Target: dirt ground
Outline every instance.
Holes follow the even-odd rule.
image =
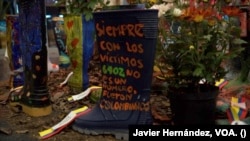
[[[81,100],[71,103],[66,100],[71,95],[78,94],[69,88],[71,87],[65,85],[60,88],[60,83],[64,81],[67,75],[71,70],[68,68],[60,68],[60,70],[56,72],[51,72],[48,77],[48,84],[49,92],[51,96],[52,108],[52,113],[46,116],[36,117],[30,116],[22,111],[20,107],[16,107],[10,106],[8,100],[10,93],[10,89],[8,83],[8,81],[0,82],[0,97],[1,101],[0,106],[0,141],[35,141],[42,140],[40,136],[39,137],[39,132],[46,130],[58,123],[72,110],[85,106],[91,107],[96,104],[89,96]],[[151,95],[151,103],[152,113],[154,116],[155,124],[171,124],[171,112],[169,108],[169,102],[164,93],[160,90],[160,86],[155,85]],[[70,124],[58,133],[43,140],[50,141],[68,141],[73,139],[75,141],[113,141],[117,140],[114,136],[110,135],[91,135],[81,134],[77,132],[72,129]],[[97,86],[101,85],[99,80],[100,72],[95,61],[91,61],[90,66],[90,73],[89,71],[90,81],[91,85]]]
[[[95,101],[93,101],[93,96],[90,95],[83,99],[78,101],[72,102],[68,102],[68,97],[75,94],[80,93],[71,89],[67,84],[61,87],[60,83],[64,81],[66,77],[72,70],[69,68],[61,68],[56,72],[50,72],[48,75],[48,86],[49,92],[51,99],[52,113],[46,116],[36,117],[29,116],[28,114],[24,113],[20,107],[14,107],[9,105],[10,92],[9,81],[0,81],[0,141],[38,141],[42,140],[51,141],[68,141],[73,139],[75,141],[116,141],[115,137],[111,135],[91,135],[81,134],[77,132],[72,129],[70,124],[58,133],[50,137],[43,139],[39,136],[39,132],[46,130],[55,125],[61,121],[68,115],[70,111],[84,106],[88,106],[90,108],[95,105]],[[171,113],[169,100],[166,95],[166,91],[164,89],[164,82],[154,77],[159,74],[156,74],[154,72],[152,80],[151,99],[150,98],[151,107],[151,111],[153,116],[154,124],[157,125],[172,125],[171,117]],[[247,109],[250,110],[250,84],[237,87],[231,87],[226,89],[222,89],[220,94],[218,97],[217,107],[222,111],[225,110],[225,104],[230,104],[231,96],[241,96],[245,95],[247,99]],[[89,78],[91,86],[101,86],[100,78],[101,74],[99,66],[97,59],[93,57],[89,65]],[[218,117],[227,120],[226,114],[222,112]]]
[[[53,126],[59,122],[66,116],[68,108],[68,106],[77,107],[83,106],[79,104],[75,105],[72,105],[64,103],[66,105],[62,105],[60,108],[56,106],[58,105],[53,105],[53,111],[50,115],[42,117],[32,117],[22,112],[18,112],[15,110],[9,110],[12,108],[8,105],[0,105],[0,110],[1,114],[0,119],[0,127],[2,131],[2,133],[0,133],[0,141],[12,141],[10,140],[17,141],[27,141],[28,137],[28,141],[32,141],[41,140],[40,135],[39,137],[39,132],[48,129]],[[57,134],[45,140],[50,141],[68,141],[72,139],[75,141],[100,141],[98,140],[107,141],[114,141],[118,140],[113,137],[115,136],[109,135],[89,135],[81,134],[73,130],[70,125]],[[158,121],[158,123],[156,119],[155,124],[159,124],[159,121],[163,123],[160,124],[164,124],[163,121],[166,121],[166,124],[169,124],[168,117],[163,115],[156,115],[159,117]],[[164,113],[166,112],[164,107],[164,103],[166,106],[168,103],[161,102],[162,103],[161,107],[158,112],[160,113],[160,110]],[[156,100],[160,100],[159,96]],[[63,100],[63,97],[59,98]],[[160,101],[157,102],[159,105]],[[16,137],[21,137],[19,138]]]

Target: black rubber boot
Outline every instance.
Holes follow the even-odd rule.
[[[19,39],[19,19],[18,15],[8,15],[6,16],[7,30],[7,47],[9,62],[9,66],[12,73],[10,79],[10,86],[11,88],[15,88],[23,85],[24,83],[24,78],[23,71],[20,71],[23,69],[22,62],[22,54]]]
[[[85,90],[89,87],[89,83],[88,68],[90,59],[93,54],[94,42],[94,21],[92,20],[86,21],[85,16],[83,15],[65,15],[64,18],[65,27],[65,31],[67,36],[66,43],[68,54],[70,58],[72,67],[73,69],[73,75],[69,78],[68,83],[68,84],[73,90],[77,92],[77,93]]]
[[[128,140],[128,129],[129,125],[146,124],[153,124],[150,105],[150,91],[151,85],[155,51],[156,48],[158,23],[157,10],[149,10],[135,9],[133,10],[116,10],[97,12],[94,15],[98,48],[100,58],[102,73],[102,94],[100,100],[91,111],[87,114],[78,118],[74,121],[73,128],[81,133],[97,135],[100,134],[113,134],[118,139]]]
[[[48,61],[46,41],[47,32],[46,31],[46,24],[45,15],[46,11],[45,6],[45,0],[32,0],[28,1],[24,0],[19,0],[20,37],[20,43],[22,51],[23,58],[24,76],[24,84],[22,93],[20,101],[20,105],[23,111],[24,112],[32,116],[44,116],[49,115],[52,111],[51,103],[50,101],[50,97],[47,86],[48,74],[48,67],[47,65]]]

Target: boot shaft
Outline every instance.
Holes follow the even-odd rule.
[[[88,88],[89,86],[89,81],[88,70],[89,62],[91,58],[93,53],[94,43],[94,24],[93,20],[86,21],[84,15],[65,15],[64,18],[64,23],[66,36],[66,42],[67,50],[71,63],[71,65],[73,69],[73,74],[70,78],[68,82],[69,86],[74,89],[78,91],[82,91]]]
[[[158,23],[157,10],[144,10],[138,9],[136,10],[125,10],[95,13],[95,22],[97,41],[102,74],[102,83],[103,92],[100,106],[104,109],[127,111],[133,110],[137,111],[149,111],[150,88],[151,87],[154,59],[157,39]]]
[[[23,111],[30,115],[35,116],[42,116],[50,114],[52,112],[52,108],[50,104],[50,98],[47,86],[48,74],[48,64],[47,66],[48,61],[46,41],[47,33],[45,15],[46,11],[45,4],[45,0],[28,0],[30,1],[23,0],[19,0],[20,37],[20,44],[22,51],[23,58],[24,78],[24,84],[20,102],[22,107]]]
[[[12,73],[11,74],[10,86],[11,88],[15,88],[24,84],[24,77],[22,69],[23,71],[22,55],[19,38],[20,38],[20,30],[19,16],[17,15],[7,15],[6,17],[7,35],[7,49],[9,61],[9,66]]]

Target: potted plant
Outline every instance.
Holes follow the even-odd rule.
[[[93,12],[101,9],[107,5],[110,1],[98,0],[58,0],[56,4],[58,6],[64,5],[66,9],[66,13],[61,13],[65,16],[63,17],[64,21],[64,27],[66,35],[66,49],[70,59],[72,68],[73,68],[73,72],[72,76],[68,79],[68,85],[77,92],[81,92],[89,87],[88,68],[89,62],[93,52],[95,36],[94,29]]]
[[[157,64],[163,74],[162,78],[167,84],[167,89],[173,115],[174,124],[214,124],[215,111],[216,105],[216,98],[219,92],[219,88],[215,84],[228,73],[222,63],[240,55],[240,53],[244,50],[241,46],[242,43],[247,43],[240,36],[241,31],[238,18],[241,11],[239,8],[226,0],[189,0],[176,0],[171,4],[171,8],[160,18],[161,22],[159,27],[160,31],[160,38],[159,47],[161,48],[157,55]]]

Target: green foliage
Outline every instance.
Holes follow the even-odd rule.
[[[145,4],[145,7],[148,8],[152,7],[154,4],[158,4],[162,3],[162,0],[127,0],[129,4]]]
[[[93,12],[101,9],[108,5],[110,1],[108,0],[106,2],[103,0],[57,0],[56,6],[65,6],[67,12],[62,14],[84,14],[87,21],[91,19],[93,19]]]

